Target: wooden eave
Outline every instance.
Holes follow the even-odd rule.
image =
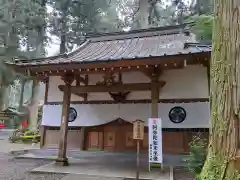
[[[171,69],[182,68],[186,65],[196,64],[200,64],[207,65],[211,56],[211,52],[207,51],[203,52],[191,53],[186,54],[166,55],[159,57],[136,58],[132,59],[124,59],[104,61],[100,61],[80,62],[82,63],[76,62],[70,62],[64,63],[64,62],[52,64],[25,65],[7,64],[14,68],[17,72],[26,73],[32,76],[44,76],[44,77],[60,75],[65,73],[70,72],[78,74],[84,74],[108,71],[109,70],[113,70],[116,72],[139,70],[145,68],[157,66],[163,69]]]

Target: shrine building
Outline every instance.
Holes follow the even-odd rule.
[[[7,63],[18,72],[27,73],[38,78],[46,83],[45,102],[41,126],[41,146],[47,148],[59,148],[58,159],[60,163],[67,164],[66,149],[120,152],[136,151],[136,143],[133,139],[133,127],[132,122],[138,119],[145,121],[144,140],[140,143],[141,152],[148,151],[148,118],[162,118],[162,145],[164,154],[184,154],[189,152],[188,144],[196,133],[201,132],[204,137],[208,137],[210,113],[209,96],[209,61],[211,53],[211,46],[198,43],[193,35],[186,25],[181,25],[123,32],[100,34],[89,34],[83,44],[73,52],[56,56],[38,59],[26,60],[17,60],[13,63]]]

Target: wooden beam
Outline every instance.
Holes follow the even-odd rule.
[[[74,92],[72,93],[84,99],[89,95],[86,93],[76,93]]]
[[[118,92],[135,91],[146,91],[151,90],[152,86],[152,84],[150,83],[134,83],[130,84],[118,84],[109,86],[99,85],[78,86],[72,86],[71,88],[71,92],[74,93],[82,93],[99,92]],[[160,81],[156,83],[155,86],[159,88],[163,87],[166,83],[165,81]],[[61,91],[63,91],[64,87],[64,85],[60,85],[58,86]]]
[[[106,73],[106,71],[110,71],[114,70],[115,73],[121,72],[119,73],[126,72],[138,71],[141,72],[145,70],[145,69],[155,65],[150,65],[148,66],[137,66],[129,68],[129,66],[112,68],[108,68],[100,69],[102,68],[86,69],[82,69],[81,71],[77,70],[79,69],[67,70],[67,72],[72,72],[77,75],[81,75],[84,74],[88,75],[89,74],[93,74]],[[34,71],[32,70],[30,71],[32,76],[38,76],[36,77],[42,76],[46,77],[51,76],[61,76],[65,73],[64,70],[56,70],[46,71],[48,70],[40,71]],[[162,65],[158,65],[164,70],[171,69],[180,69],[184,68],[183,63],[179,62],[177,62],[175,67],[174,63],[171,64],[167,66]]]
[[[158,103],[188,103],[205,102],[209,102],[209,98],[188,98],[186,99],[159,99]],[[71,104],[117,104],[120,102],[118,102],[114,100],[89,100],[87,101],[72,101]],[[135,100],[126,100],[120,103],[122,104],[147,104],[151,103],[151,99],[139,99]],[[55,102],[48,102],[45,104],[50,105],[62,105],[63,102],[61,101],[57,101]]]
[[[84,99],[86,98],[88,94],[86,93],[80,93],[72,92],[73,94],[78,96]],[[60,91],[64,92],[63,89],[61,89],[59,88]]]

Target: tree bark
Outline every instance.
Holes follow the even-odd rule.
[[[26,80],[24,79],[20,79],[21,85],[21,89],[19,103],[18,110],[21,111],[23,106],[23,105],[24,101],[23,103],[24,99],[24,89],[26,82]]]
[[[34,79],[33,78],[32,90],[31,103],[29,107],[28,106],[29,112],[29,129],[36,130],[38,126],[38,117],[39,99],[39,95],[40,83],[38,80]],[[36,48],[36,52],[35,57],[44,57],[45,55],[45,43],[44,45],[45,39],[44,37],[46,32],[45,26],[38,26],[37,29],[38,34],[38,38]],[[39,1],[43,9],[44,7],[44,13],[46,13],[46,6],[47,0],[43,0]]]
[[[28,106],[29,112],[29,129],[34,130],[36,130],[38,125],[38,115],[39,99],[39,91],[40,85],[38,80],[34,79],[33,82],[32,86],[32,90],[31,103],[29,107]]]
[[[137,13],[136,12],[136,16],[135,21],[133,29],[145,29],[149,27],[149,24],[148,20],[149,16],[149,5],[148,0],[139,0],[139,9]]]
[[[60,40],[61,38],[60,43],[61,41],[60,46],[60,54],[64,54],[66,51],[66,37],[65,33],[62,33],[61,37]]]
[[[239,0],[214,0],[214,10],[215,14],[213,32],[213,42],[211,66],[211,86],[210,90],[211,96],[211,123],[212,127],[210,131],[210,137],[208,153],[206,161],[201,173],[198,178],[201,180],[236,180],[240,178],[236,168],[234,159],[238,148],[238,128],[240,101],[240,53],[239,49],[240,45],[240,26],[239,22],[240,18],[240,5]]]
[[[66,36],[67,28],[67,21],[68,9],[70,5],[70,1],[66,1],[65,4],[61,10],[62,10],[62,15],[63,13],[61,20],[60,19],[61,23],[61,29],[60,34],[61,32],[60,39],[60,54],[63,54],[67,52],[67,34]]]
[[[9,89],[5,86],[7,85],[3,85],[0,89],[0,111],[2,111],[6,109],[8,107],[6,106],[8,97],[7,94],[7,89]]]

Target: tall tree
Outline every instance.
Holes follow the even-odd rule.
[[[24,10],[28,9],[29,4],[28,4],[30,0],[12,0],[8,1],[4,0],[0,0],[0,26],[1,30],[0,35],[0,82],[1,86],[0,91],[0,110],[6,109],[7,99],[7,88],[9,84],[13,83],[16,76],[9,68],[4,65],[4,61],[13,61],[13,59],[21,57],[23,54],[21,47],[24,45],[24,38],[26,31],[26,25],[27,19],[31,18],[28,13],[30,12]]]
[[[171,0],[167,1],[157,0],[121,0],[125,6],[120,9],[120,13],[124,15],[128,21],[128,26],[132,27],[132,29],[139,29],[143,28],[141,23],[145,23],[144,28],[164,26],[180,24],[184,23],[188,18],[197,15],[210,14],[212,9],[212,0],[192,0],[188,1],[184,0]]]
[[[200,180],[238,180],[239,178],[235,164],[235,159],[239,145],[239,136],[240,104],[240,76],[239,72],[240,66],[240,56],[239,52],[240,38],[240,25],[239,21],[240,9],[240,5],[238,0],[230,0],[226,1],[222,0],[214,0],[214,14],[215,14],[213,30],[213,43],[211,65],[211,122],[212,128],[210,128],[210,139],[207,159],[199,177]]]
[[[150,5],[148,1],[149,0],[139,0],[139,8],[136,19],[136,20],[137,25],[135,26],[141,29],[147,29],[149,26],[149,11]]]
[[[194,6],[196,13],[197,11],[198,15],[207,14],[209,14],[209,12],[212,12],[213,8],[213,0],[196,0],[195,4],[195,8]]]
[[[0,26],[1,30],[0,35],[0,79],[1,85],[0,92],[0,102],[1,110],[9,105],[22,104],[23,96],[23,92],[19,92],[24,89],[23,84],[28,77],[24,77],[24,75],[14,73],[10,70],[4,65],[4,61],[12,61],[17,58],[18,59],[29,59],[33,57],[37,57],[42,56],[43,52],[41,47],[43,43],[40,43],[44,37],[40,31],[41,28],[44,27],[45,18],[44,13],[44,9],[42,6],[42,0],[10,0],[8,1],[4,0],[0,0]],[[21,94],[20,97],[16,98],[17,103],[7,103],[9,97],[6,89],[13,88],[8,86],[15,82],[20,82],[18,81],[14,81],[14,78],[20,80],[21,84],[17,83],[14,84],[19,91],[18,96]],[[22,89],[18,86],[22,84]],[[14,91],[9,91],[14,93]],[[12,96],[12,94],[9,95]]]
[[[12,83],[15,77],[14,76],[13,72],[8,69],[4,64],[4,60],[8,59],[10,61],[17,55],[19,54],[18,47],[19,49],[19,45],[18,43],[19,39],[17,35],[16,24],[16,16],[20,14],[16,11],[15,11],[17,4],[13,1],[9,1],[9,2],[2,0],[0,2],[0,26],[1,30],[0,35],[0,85],[0,111],[6,108],[7,99],[6,98],[7,89],[8,85]]]
[[[119,29],[118,22],[119,20],[117,14],[116,6],[116,2],[112,2],[108,0],[94,0],[90,1],[86,0],[50,0],[49,4],[52,8],[52,10],[49,25],[50,23],[50,33],[58,37],[60,41],[60,54],[71,51],[75,45],[81,44],[86,33],[93,32],[104,32],[115,31]]]
[[[46,15],[46,8],[47,0],[38,0],[37,2],[40,9],[39,13],[40,13],[43,18],[42,24],[41,25],[37,24],[36,26],[37,40],[35,45],[36,49],[34,55],[34,57],[44,57],[45,55],[45,46],[46,38],[45,40],[46,34],[46,23],[44,19]],[[31,101],[29,107],[29,128],[35,130],[37,129],[38,123],[38,117],[39,101],[39,97],[40,83],[38,79],[34,78],[33,77],[32,88],[32,92]]]

